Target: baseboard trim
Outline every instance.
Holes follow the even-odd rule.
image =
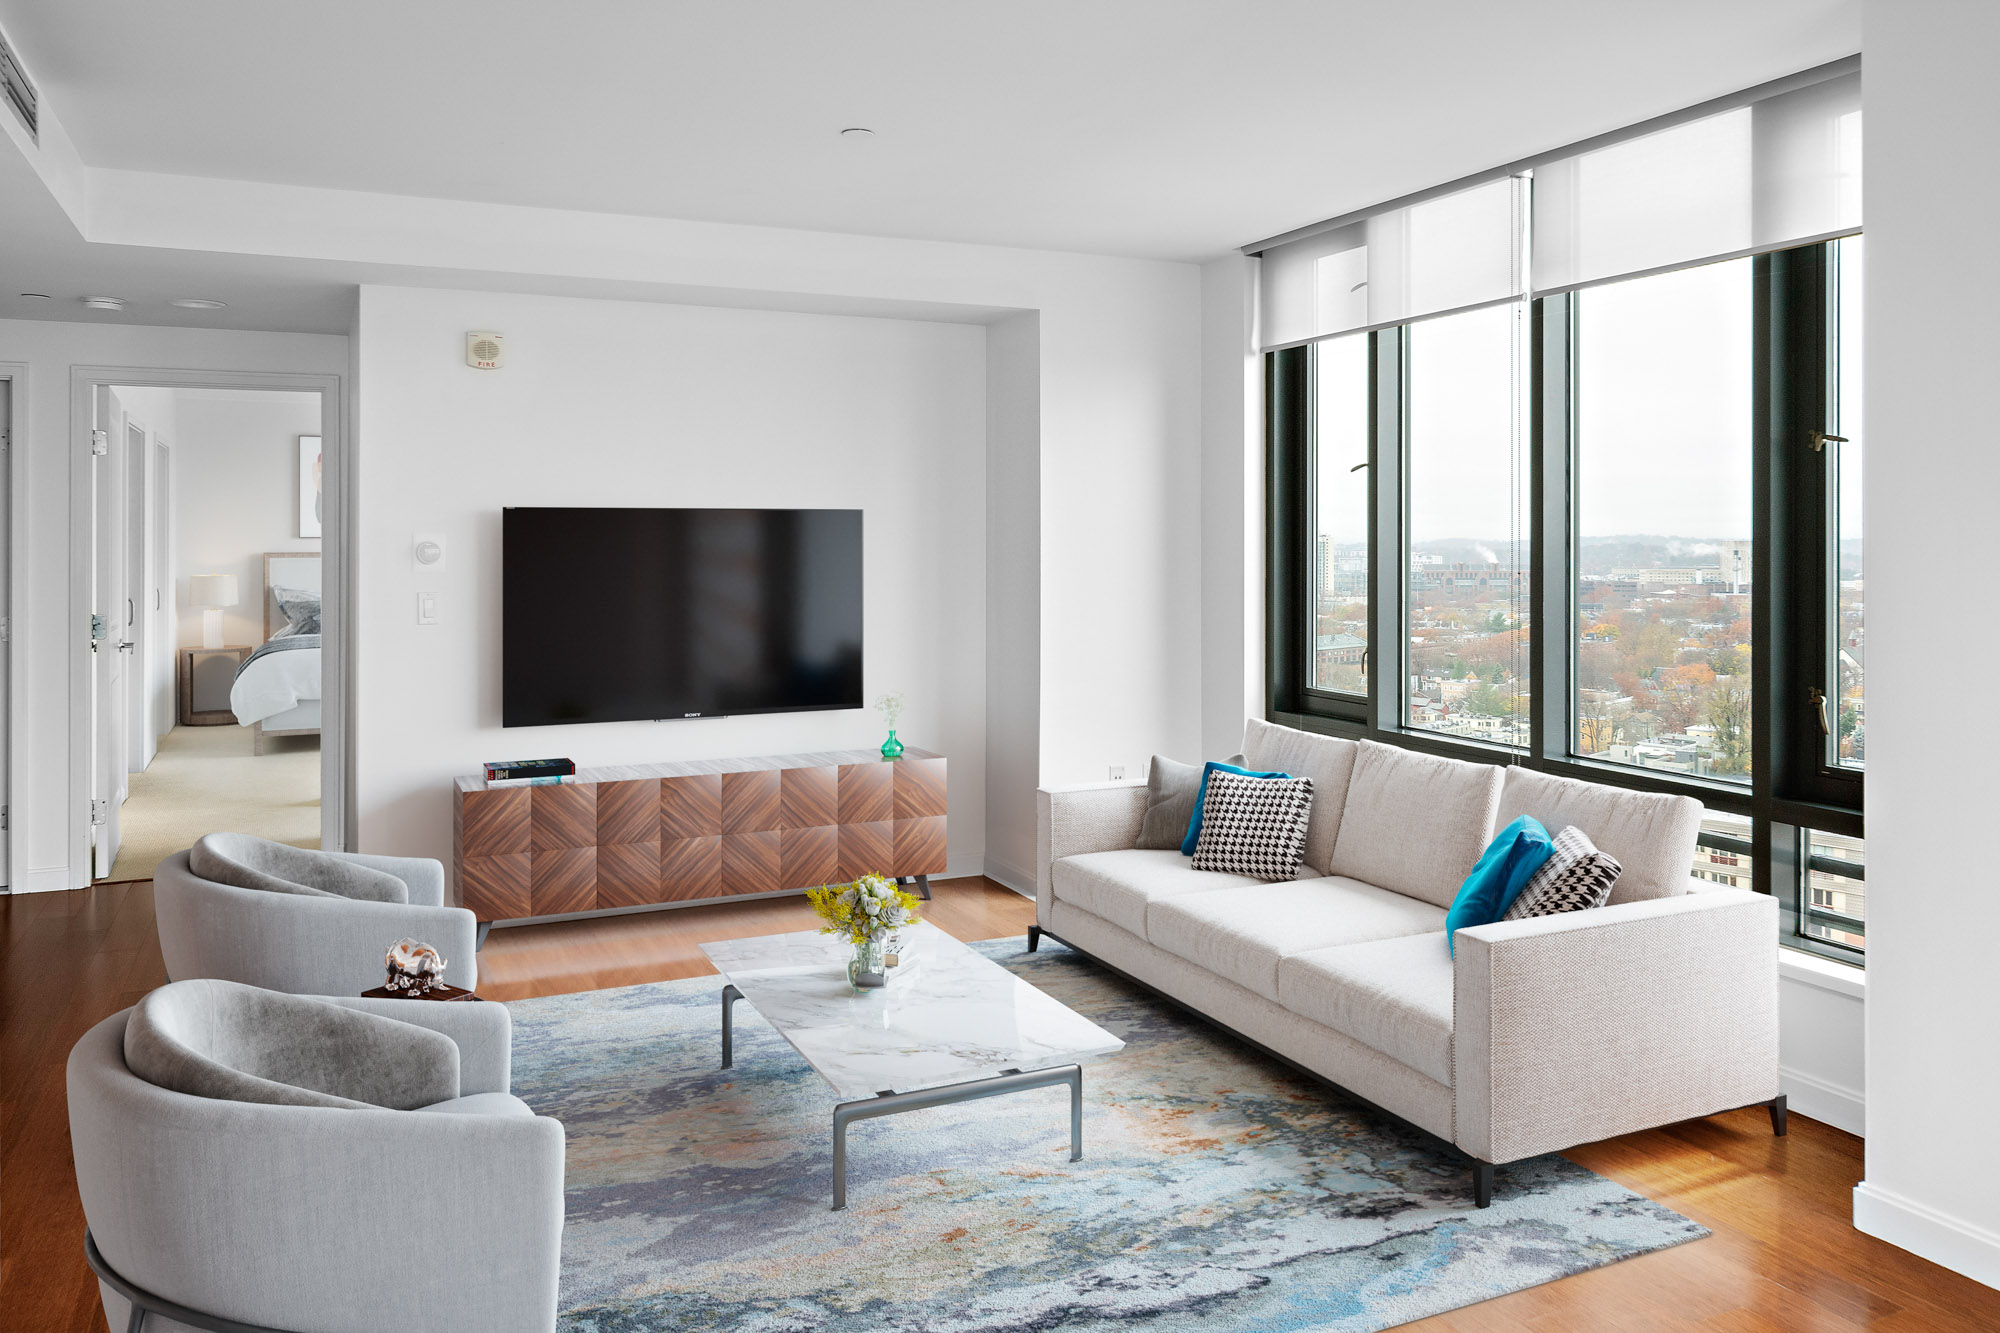
[[[1865,1138],[1865,1098],[1860,1092],[1818,1078],[1796,1069],[1780,1065],[1781,1090],[1788,1096],[1790,1111]]]
[[[1036,879],[1034,875],[996,861],[988,856],[984,871],[985,876],[1027,898],[1034,899],[1036,895]]]
[[[2000,1290],[2000,1234],[1959,1220],[1863,1180],[1853,1191],[1853,1222],[1857,1229],[1916,1255]]]

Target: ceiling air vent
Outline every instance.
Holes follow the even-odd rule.
[[[38,136],[38,96],[4,34],[0,34],[0,92],[4,92],[4,98],[20,116],[31,136]]]

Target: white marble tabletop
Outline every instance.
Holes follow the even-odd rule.
[[[813,931],[709,943],[700,946],[728,982],[771,1023],[844,1100],[968,1081],[1013,1069],[1031,1071],[1116,1054],[1124,1041],[926,922],[905,929],[903,959],[884,988],[854,992],[844,970],[853,948],[841,939]]]

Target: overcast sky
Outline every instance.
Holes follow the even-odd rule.
[[[1744,259],[1585,290],[1580,299],[1579,522],[1583,537],[1639,533],[1713,540],[1751,536],[1752,260]],[[1513,506],[1526,503],[1525,460],[1516,449],[1515,356],[1525,356],[1525,329],[1516,344],[1517,307],[1498,307],[1419,323],[1411,329],[1411,528],[1414,541],[1460,538],[1501,541],[1513,530],[1527,543],[1525,515],[1510,525]],[[1365,457],[1365,335],[1320,344],[1319,434],[1322,526],[1344,541],[1357,540],[1363,516],[1363,476],[1346,470]],[[1859,240],[1844,242],[1841,325],[1858,340]],[[1839,432],[1859,438],[1859,368],[1849,341]],[[1859,535],[1858,447],[1845,459],[1856,483],[1842,488],[1844,535]]]

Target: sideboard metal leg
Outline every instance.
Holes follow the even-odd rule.
[[[927,874],[919,874],[915,879],[920,898],[925,901],[932,901],[932,895]]]
[[[733,1063],[733,1003],[741,997],[741,992],[732,984],[726,984],[721,994],[721,1041],[722,1051],[721,1068],[731,1068]]]
[[[492,927],[492,921],[482,921],[477,923],[477,929],[475,947],[475,952],[482,951]]]
[[[1038,925],[1032,925],[1028,928],[1027,941],[1027,951],[1032,953],[1037,951],[1040,939],[1044,930]]]
[[[1767,1104],[1769,1111],[1774,1136],[1782,1137],[1787,1136],[1787,1120],[1788,1100],[1786,1094],[1781,1094]]]
[[[1474,1160],[1474,1184],[1475,1206],[1480,1209],[1491,1207],[1496,1168],[1494,1164]]]

